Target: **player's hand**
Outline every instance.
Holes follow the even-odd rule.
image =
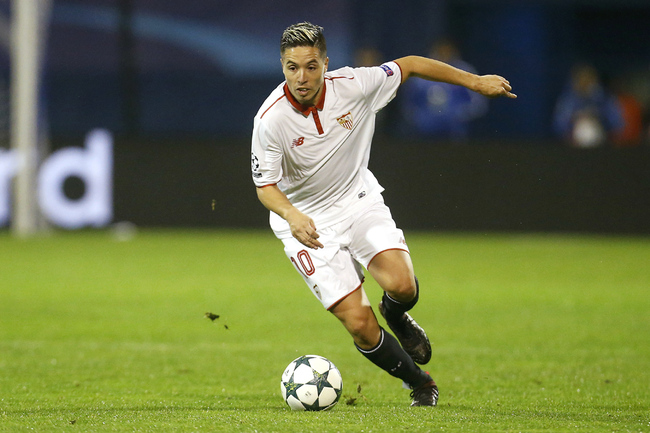
[[[295,209],[287,218],[287,222],[289,223],[293,237],[295,238],[304,245],[310,248],[315,249],[323,248],[322,243],[318,241],[319,235],[316,230],[314,221],[310,217]]]
[[[511,92],[512,88],[508,80],[503,77],[496,75],[485,75],[477,77],[479,78],[475,91],[485,96],[492,98],[503,96],[510,98],[517,98],[517,95]]]

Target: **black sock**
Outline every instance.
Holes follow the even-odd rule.
[[[381,336],[380,341],[374,348],[367,350],[361,348],[355,345],[362,354],[373,363],[387,372],[391,375],[402,380],[414,388],[432,380],[430,376],[418,367],[407,353],[403,349],[397,340],[392,335],[381,328]]]
[[[394,320],[398,319],[406,312],[410,310],[415,306],[419,299],[419,283],[417,277],[415,277],[416,289],[416,294],[413,300],[405,303],[392,299],[385,291],[382,298],[382,302],[384,307],[384,311],[387,320]]]

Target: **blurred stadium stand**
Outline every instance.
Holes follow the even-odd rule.
[[[279,66],[278,42],[280,34],[288,24],[307,19],[325,26],[332,68],[353,63],[356,49],[373,45],[388,60],[408,54],[425,54],[433,40],[444,35],[457,40],[466,59],[484,73],[498,73],[510,79],[520,97],[516,104],[493,102],[488,115],[476,123],[473,136],[479,139],[490,138],[508,139],[550,137],[550,121],[553,105],[575,60],[588,60],[609,78],[635,69],[650,72],[650,45],[643,36],[650,27],[650,2],[617,0],[582,1],[578,0],[515,2],[507,1],[449,0],[372,1],[344,0],[329,1],[319,7],[287,1],[207,1],[159,2],[151,0],[55,0],[45,79],[51,131],[55,135],[84,135],[90,128],[105,127],[119,134],[140,135],[249,135],[251,119],[263,99],[282,78]]]
[[[417,141],[405,143],[397,133],[396,104],[389,105],[371,162],[387,191],[386,196],[402,225],[421,228],[488,230],[578,230],[650,233],[649,146],[623,150],[610,147],[587,153],[565,147],[552,136],[551,118],[555,102],[575,61],[590,61],[608,80],[633,75],[641,84],[639,98],[647,113],[650,99],[650,59],[650,47],[645,36],[650,25],[650,3],[646,0],[535,0],[521,3],[505,0],[419,0],[391,1],[331,0],[314,7],[311,2],[276,1],[192,0],[165,2],[152,0],[54,0],[43,92],[53,149],[81,144],[91,129],[105,128],[115,133],[114,220],[128,220],[140,225],[266,226],[266,213],[256,201],[248,172],[249,141],[253,116],[269,92],[283,79],[279,61],[279,38],[284,27],[306,19],[325,26],[331,69],[353,64],[357,49],[373,47],[387,60],[410,54],[425,54],[433,40],[444,36],[456,40],[467,60],[482,73],[498,73],[510,79],[520,99],[491,101],[488,114],[473,124],[469,146]],[[0,52],[0,117],[5,113],[9,59],[7,50]],[[399,161],[395,170],[386,169],[389,161]],[[8,13],[8,2],[0,0],[0,9]],[[432,204],[414,213],[421,201]],[[0,138],[7,122],[0,118]]]

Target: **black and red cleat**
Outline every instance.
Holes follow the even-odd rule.
[[[409,314],[405,312],[398,320],[390,320],[386,319],[383,302],[379,302],[379,310],[381,314],[386,320],[387,324],[401,344],[406,353],[417,363],[422,365],[429,362],[432,354],[430,342],[426,333]]]
[[[410,395],[413,400],[410,406],[436,406],[438,401],[439,392],[436,383],[432,380],[416,388],[414,388]]]

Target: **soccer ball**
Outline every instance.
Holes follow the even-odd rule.
[[[342,378],[340,372],[332,362],[325,358],[317,355],[306,355],[293,360],[287,367],[282,375],[281,382],[281,390],[283,398],[292,410],[321,411],[332,407],[339,401],[342,391]]]

